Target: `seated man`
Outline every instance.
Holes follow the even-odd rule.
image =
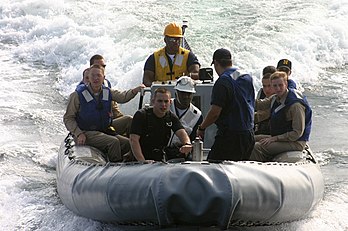
[[[277,71],[281,71],[287,73],[287,84],[289,89],[297,89],[297,86],[294,80],[290,79],[289,78],[292,72],[291,67],[292,69],[292,62],[290,60],[286,59],[282,59],[278,61],[277,66]]]
[[[89,84],[80,84],[70,96],[66,112],[64,115],[64,123],[68,131],[72,133],[75,139],[76,145],[89,145],[97,148],[105,153],[110,162],[115,162],[122,161],[122,155],[130,151],[130,147],[128,138],[118,135],[109,135],[109,128],[112,119],[111,106],[111,102],[114,101],[123,103],[127,102],[136,96],[136,95],[145,86],[141,85],[139,87],[122,92],[117,90],[113,90],[103,85],[104,79],[104,68],[100,65],[92,65],[89,69],[88,75],[89,79]]]
[[[128,115],[124,115],[120,110],[118,103],[114,101],[112,101],[112,112],[113,116],[112,125],[115,130],[118,134],[123,135],[127,137],[129,137],[129,132],[132,120],[132,116]],[[90,59],[90,66],[91,66],[95,64],[101,65],[104,69],[106,67],[105,60],[103,56],[96,54],[97,55],[93,55]],[[104,82],[103,84],[111,89],[111,85],[110,81],[105,78]]]
[[[130,136],[130,142],[133,153],[136,160],[150,162],[163,160],[164,156],[164,148],[167,146],[172,130],[183,145],[179,151],[187,156],[192,150],[192,145],[188,136],[180,122],[177,116],[170,112],[171,96],[170,91],[164,88],[159,88],[155,90],[152,102],[153,107],[145,108],[138,110],[133,117]]]
[[[256,98],[259,99],[263,99],[263,98],[271,96],[273,93],[273,91],[270,85],[270,75],[276,72],[276,68],[273,66],[267,66],[263,68],[262,75],[262,87],[258,92]],[[269,80],[269,84],[268,82],[267,80]]]
[[[86,68],[83,72],[83,76],[82,81],[78,84],[89,84],[89,77],[88,76],[89,72],[89,68]]]
[[[290,151],[303,151],[310,136],[312,120],[312,111],[305,97],[298,91],[294,89],[287,89],[287,74],[284,72],[279,72],[277,71],[271,75],[271,84],[276,94],[269,98],[262,100],[256,100],[256,109],[263,109],[271,108],[270,131],[271,135],[256,142],[249,160],[264,161],[269,161],[277,155],[283,152]]]
[[[178,117],[186,132],[189,136],[192,143],[196,137],[196,132],[198,128],[198,125],[202,123],[203,119],[202,113],[197,107],[192,104],[193,94],[196,93],[194,81],[190,77],[184,76],[178,79],[176,83],[175,90],[176,90],[175,95],[176,96],[171,105],[170,110]],[[167,156],[171,155],[173,159],[177,156],[175,155],[178,154],[181,143],[178,137],[172,132],[171,137],[168,144],[169,148],[167,150]],[[171,154],[169,153],[171,150]]]
[[[193,52],[186,49],[180,47],[181,40],[183,36],[181,27],[175,23],[170,23],[165,27],[164,34],[164,41],[166,46],[156,51],[147,59],[144,67],[143,82],[147,87],[151,86],[153,81],[163,81],[174,80],[182,76],[190,76],[194,79],[199,79],[199,71],[200,65],[196,57]]]
[[[264,135],[269,135],[270,133],[270,126],[269,122],[270,114],[270,109],[265,109],[267,110],[255,110],[254,119],[255,127],[255,135],[266,134]],[[276,71],[275,67],[271,68],[273,66],[268,66],[263,69],[262,86],[262,87],[259,91],[256,99],[262,99],[267,98],[273,95],[274,93],[273,89],[271,86],[270,75]]]

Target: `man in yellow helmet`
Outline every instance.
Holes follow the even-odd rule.
[[[170,23],[165,27],[164,34],[164,41],[166,46],[154,52],[147,60],[144,67],[143,83],[148,87],[155,81],[162,81],[175,80],[184,75],[189,76],[193,79],[199,79],[198,73],[199,73],[200,64],[197,58],[193,53],[193,52],[179,46],[183,37],[182,28],[175,23]]]

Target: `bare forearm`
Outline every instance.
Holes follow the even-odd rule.
[[[143,83],[146,87],[150,87],[155,80],[155,73],[151,71],[145,70],[147,71],[144,71],[143,79]]]
[[[142,152],[142,151],[139,140],[140,136],[139,138],[137,135],[131,134],[130,137],[130,143],[133,154],[135,158],[139,161],[145,161],[145,158]]]
[[[189,137],[184,129],[178,129],[180,130],[176,131],[175,135],[177,135],[180,140],[182,144],[190,144],[191,142]]]
[[[192,79],[197,80],[199,79],[199,66],[198,64],[195,64],[191,65],[188,69],[189,75]]]
[[[214,105],[212,105],[206,117],[202,123],[200,127],[204,129],[208,127],[215,122],[218,118],[221,112],[222,108],[218,106]]]

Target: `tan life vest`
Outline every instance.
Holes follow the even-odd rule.
[[[172,70],[170,70],[170,68],[168,58],[165,51],[165,48],[162,48],[154,52],[155,66],[155,81],[163,81],[174,80],[184,75],[188,75],[187,66],[187,62],[189,54],[190,51],[179,46],[179,50],[174,59],[173,64]]]

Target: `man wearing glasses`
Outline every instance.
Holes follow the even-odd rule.
[[[103,83],[105,78],[103,65],[94,64],[89,69],[88,75],[89,79],[89,85],[80,84],[73,93],[70,94],[69,100],[66,111],[63,118],[67,130],[73,134],[77,145],[88,145],[97,148],[106,154],[110,162],[118,162],[123,160],[123,154],[129,153],[130,149],[130,146],[128,138],[118,135],[110,134],[108,129],[112,118],[111,107],[111,102],[116,101],[122,103],[128,102],[136,96],[144,86],[142,85],[126,91],[120,91],[106,87]]]
[[[152,85],[152,82],[158,81],[162,82],[167,81],[174,80],[182,76],[191,76],[192,79],[199,79],[198,73],[199,73],[200,64],[197,58],[193,53],[193,52],[181,47],[180,45],[183,37],[182,28],[175,23],[170,23],[165,27],[164,34],[164,41],[166,46],[154,52],[147,60],[144,67],[143,83],[148,87]]]

